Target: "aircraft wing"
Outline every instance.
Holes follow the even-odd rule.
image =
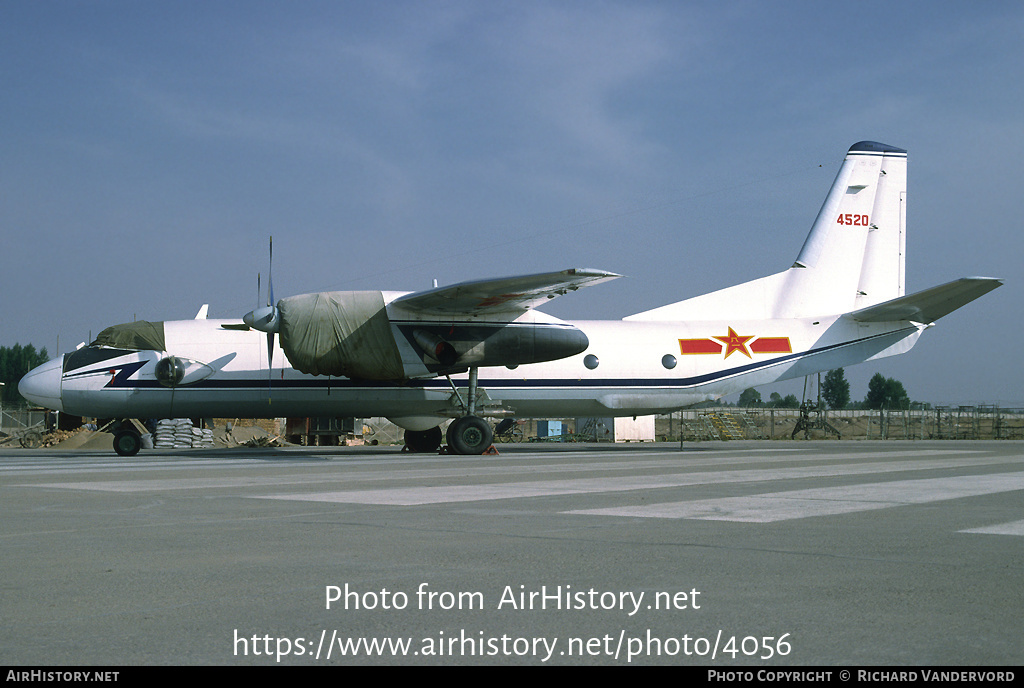
[[[994,278],[978,277],[967,277],[913,294],[900,297],[872,306],[849,313],[850,318],[859,322],[912,321],[927,324],[933,322],[1002,285],[1004,280]]]
[[[528,310],[566,293],[621,277],[615,273],[590,269],[570,269],[562,271],[487,280],[471,281],[409,294],[397,299],[392,303],[408,310],[426,314],[458,314],[469,315]]]

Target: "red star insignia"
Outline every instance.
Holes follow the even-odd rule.
[[[715,336],[714,338],[726,344],[725,358],[728,358],[735,350],[752,359],[750,352],[747,349],[745,344],[749,340],[753,338],[753,335],[747,336],[737,335],[733,329],[729,326],[728,331],[728,335],[724,336]]]

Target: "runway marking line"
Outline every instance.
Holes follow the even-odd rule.
[[[843,514],[1013,491],[1024,490],[1024,472],[896,481],[810,489],[723,498],[633,506],[568,511],[563,513],[594,515],[729,521],[763,523],[817,516]]]

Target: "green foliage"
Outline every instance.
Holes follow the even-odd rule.
[[[45,348],[37,352],[34,346],[30,344],[23,347],[18,343],[12,347],[0,346],[0,382],[5,383],[1,389],[3,406],[16,406],[25,405],[26,401],[18,394],[17,385],[26,372],[48,361],[49,357]]]
[[[781,400],[777,408],[798,409],[800,406],[800,402],[798,398],[793,394],[789,394]]]
[[[847,407],[851,400],[850,393],[850,385],[845,376],[844,368],[840,368],[828,372],[826,375],[821,387],[822,397],[830,409],[842,409]]]
[[[760,392],[753,388],[748,388],[741,393],[737,405],[740,407],[746,407],[759,406],[763,405]]]
[[[871,409],[882,409],[893,410],[910,408],[910,399],[901,382],[891,378],[886,378],[880,373],[876,373],[869,382],[867,395],[864,402],[865,407]]]
[[[770,408],[791,409],[796,409],[800,407],[800,400],[793,394],[789,394],[784,397],[783,398],[779,392],[772,392],[769,400],[765,405]]]

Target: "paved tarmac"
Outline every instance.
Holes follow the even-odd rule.
[[[149,451],[127,460],[101,451],[19,450],[0,451],[0,657],[12,665],[259,664],[673,664],[717,667],[799,665],[1019,665],[1024,662],[1024,442],[706,442],[692,445],[502,445],[500,457],[414,456],[388,447],[275,450]]]

